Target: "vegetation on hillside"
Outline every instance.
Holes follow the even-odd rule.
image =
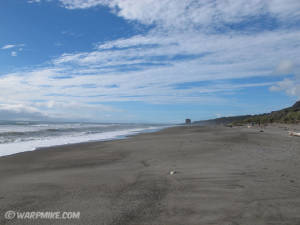
[[[237,122],[250,123],[271,123],[275,122],[284,123],[296,123],[300,122],[300,111],[278,111],[280,112],[276,112],[267,114],[257,115],[251,116],[246,119],[241,121],[237,121]]]
[[[247,115],[243,116],[227,117],[218,118],[213,120],[201,121],[197,121],[194,123],[199,124],[207,125],[210,124],[224,124],[241,125],[249,123],[251,124],[253,123],[258,124],[275,123],[273,122],[280,123],[300,123],[300,101],[298,101],[291,107],[269,113],[262,114],[256,115]]]
[[[291,107],[283,109],[278,111],[274,111],[270,113],[263,114],[250,116],[249,117],[245,119],[240,121],[236,121],[236,122],[249,123],[259,123],[263,124],[268,123],[275,123],[273,122],[282,123],[296,123],[300,122],[300,101],[296,103]]]

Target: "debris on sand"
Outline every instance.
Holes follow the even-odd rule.
[[[170,171],[169,175],[170,174],[171,175],[175,175],[176,173],[176,171]]]
[[[300,137],[300,133],[290,131],[288,132],[290,136],[296,136]]]

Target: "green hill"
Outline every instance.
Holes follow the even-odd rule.
[[[271,123],[275,122],[284,123],[296,123],[300,122],[300,101],[298,101],[291,107],[290,107],[280,110],[269,113],[251,116],[239,122],[243,122],[252,123],[252,122],[256,123],[260,122],[261,123]]]
[[[273,122],[282,123],[299,123],[300,121],[300,100],[293,105],[293,106],[280,110],[269,113],[254,115],[235,116],[231,117],[224,117],[210,120],[202,121],[195,121],[194,124],[208,125],[217,124],[225,124],[242,125],[248,123],[259,123],[263,124],[268,123],[275,123]]]

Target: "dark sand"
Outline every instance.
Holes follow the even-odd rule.
[[[144,134],[120,140],[72,145],[38,150],[0,158],[0,224],[74,224],[93,225],[112,224],[125,225],[129,224],[142,225],[187,225],[191,224],[242,225],[300,225],[300,137],[289,137],[286,130],[276,127],[269,127],[263,132],[259,132],[257,128],[195,127],[177,127],[150,134]],[[4,214],[6,210],[27,211],[81,211],[81,220],[4,220]],[[175,175],[168,174],[172,169],[176,171]]]

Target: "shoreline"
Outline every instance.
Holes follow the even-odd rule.
[[[42,149],[49,148],[54,148],[62,146],[73,145],[75,145],[85,143],[101,142],[106,141],[112,141],[117,140],[130,138],[130,137],[146,133],[152,133],[157,132],[161,130],[169,128],[175,126],[170,126],[164,127],[166,126],[162,127],[152,128],[147,128],[143,130],[139,131],[132,131],[127,134],[122,135],[122,134],[116,136],[111,138],[95,139],[80,141],[72,143],[59,144],[55,144],[47,146],[45,146],[35,147],[29,150],[25,150],[9,154],[5,155],[1,155],[0,153],[0,158],[3,157],[17,154],[26,152],[30,152]],[[8,145],[12,144],[12,145],[16,144],[18,145],[27,144],[27,142],[18,142],[16,143],[9,143]],[[104,133],[100,133],[98,134],[112,133],[110,132],[105,132]],[[117,132],[121,132],[124,130],[119,130],[121,131],[117,131]],[[0,146],[1,148],[1,144]]]
[[[7,210],[24,211],[69,211],[80,212],[80,219],[68,221],[38,219],[33,222],[40,224],[96,224],[124,225],[128,224],[151,225],[161,225],[170,224],[174,225],[241,224],[299,224],[300,220],[298,213],[300,209],[300,137],[290,137],[285,129],[271,126],[260,132],[258,128],[237,127],[231,128],[220,126],[211,127],[197,126],[179,126],[161,130],[157,132],[140,134],[124,139],[84,143],[39,149],[31,152],[24,152],[0,158],[0,224],[30,224],[31,220],[5,220],[3,216]]]

